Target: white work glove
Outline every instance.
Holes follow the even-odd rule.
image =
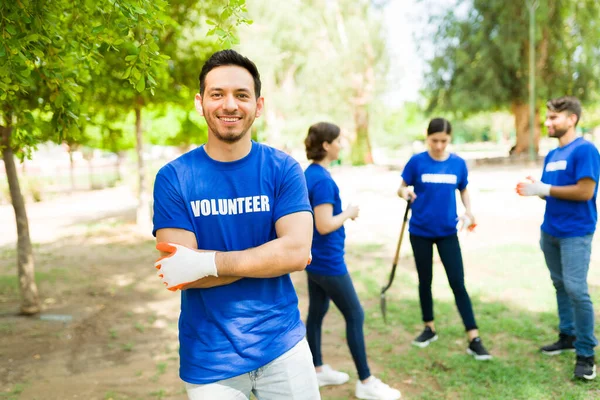
[[[524,196],[536,196],[545,197],[550,195],[550,191],[551,185],[542,183],[542,182],[536,180],[530,176],[525,179],[527,181],[519,182],[516,187],[516,191],[519,195]]]
[[[470,218],[467,214],[464,214],[458,218],[460,224],[459,229],[459,231],[468,230],[470,233],[474,230],[477,225],[474,221],[475,220]]]
[[[156,245],[156,249],[160,251],[170,253],[169,255],[160,258],[155,262],[155,266],[158,270],[157,274],[170,291],[175,291],[181,288],[187,284],[208,276],[218,276],[215,261],[215,256],[216,252],[212,251],[206,252],[199,252],[178,244],[161,242]]]

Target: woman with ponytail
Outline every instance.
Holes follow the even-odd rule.
[[[333,369],[322,361],[321,346],[322,324],[331,299],[342,313],[346,323],[346,338],[358,375],[355,394],[360,399],[395,400],[401,397],[401,393],[371,375],[368,365],[363,331],[364,313],[346,266],[344,258],[345,229],[343,225],[345,221],[357,219],[360,209],[353,204],[342,210],[339,190],[328,169],[330,164],[337,159],[341,148],[340,128],[334,124],[322,122],[311,126],[305,139],[306,155],[313,162],[305,171],[310,203],[314,213],[314,228],[312,248],[312,262],[306,269],[308,278],[309,308],[306,325],[308,342],[313,356],[313,360],[320,386],[343,384],[349,380],[348,374]]]

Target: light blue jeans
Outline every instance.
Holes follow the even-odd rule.
[[[312,356],[306,339],[302,339],[298,344],[284,354],[257,370],[234,377],[216,382],[202,385],[186,383],[186,391],[190,400],[248,400],[252,392],[258,400],[321,400],[315,369],[312,360]]]
[[[559,323],[559,331],[564,334],[576,336],[576,340],[574,344],[577,354],[586,357],[594,355],[594,347],[598,344],[594,334],[594,316],[593,305],[588,292],[587,278],[589,267],[593,234],[578,237],[558,238],[541,231],[540,245],[555,288],[558,307]]]

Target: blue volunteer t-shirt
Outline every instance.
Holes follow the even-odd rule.
[[[260,246],[276,238],[275,222],[283,216],[297,212],[311,212],[303,171],[297,162],[283,152],[252,141],[252,149],[245,158],[232,162],[218,162],[208,156],[203,146],[187,153],[166,165],[157,174],[154,189],[154,234],[161,228],[177,228],[194,232],[199,249],[222,251],[239,251]],[[233,377],[259,368],[285,353],[305,337],[305,328],[300,318],[297,296],[289,275],[266,279],[244,278],[228,285],[206,289],[190,289],[181,291],[181,312],[179,322],[180,356],[180,378],[188,383],[205,384]]]
[[[426,152],[422,152],[411,157],[401,174],[402,178],[407,185],[414,186],[414,191],[417,197],[411,207],[412,213],[409,225],[409,232],[417,236],[433,238],[453,235],[457,233],[456,190],[462,191],[468,186],[468,173],[466,162],[460,157],[453,153],[444,161],[435,160]]]
[[[330,276],[343,275],[347,273],[347,269],[344,259],[344,252],[345,230],[343,225],[338,229],[323,236],[317,231],[315,222],[313,234],[312,251],[312,263],[305,269],[309,272],[317,274]],[[340,214],[342,211],[342,206],[338,187],[327,169],[318,164],[313,163],[304,171],[308,189],[310,204],[313,209],[318,206],[324,204],[333,204],[333,216]]]
[[[596,146],[580,137],[565,146],[556,148],[548,153],[544,162],[544,168],[541,181],[552,186],[562,186],[575,185],[581,178],[589,178],[598,183],[600,167],[600,156]],[[541,229],[547,234],[561,238],[583,236],[594,233],[597,221],[596,199],[598,187],[597,184],[592,199],[585,201],[575,201],[558,199],[551,196],[546,196],[546,206],[544,219]]]

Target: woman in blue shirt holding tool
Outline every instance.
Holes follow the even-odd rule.
[[[472,214],[469,194],[467,190],[468,173],[465,161],[457,155],[446,150],[451,138],[451,123],[444,118],[435,118],[430,121],[427,131],[428,151],[413,155],[402,171],[402,182],[398,192],[399,196],[412,202],[412,214],[409,225],[410,240],[415,260],[419,281],[419,293],[422,316],[425,327],[423,331],[412,343],[416,346],[423,348],[438,339],[434,323],[433,301],[431,288],[433,272],[433,245],[435,244],[444,267],[468,336],[469,344],[467,352],[478,360],[490,360],[491,356],[485,348],[480,338],[470,299],[464,284],[464,269],[460,246],[457,234],[457,221],[462,220],[461,229],[465,228],[471,230],[475,227],[475,219]],[[458,188],[466,212],[461,218],[457,218],[456,199],[455,192]]]
[[[322,122],[310,127],[305,142],[307,158],[313,162],[305,171],[310,203],[314,213],[314,230],[312,246],[312,262],[306,269],[308,277],[309,307],[306,325],[308,342],[312,353],[318,380],[320,386],[343,384],[349,380],[348,374],[334,370],[329,365],[323,364],[321,352],[321,339],[323,319],[328,310],[330,299],[339,309],[346,320],[346,337],[358,374],[359,379],[356,384],[356,396],[360,399],[395,400],[401,397],[401,393],[371,375],[367,361],[363,329],[364,313],[344,261],[344,245],[345,237],[344,222],[349,219],[353,220],[358,217],[359,208],[351,204],[343,211],[338,187],[328,171],[329,165],[337,159],[341,147],[340,128],[334,124]]]

